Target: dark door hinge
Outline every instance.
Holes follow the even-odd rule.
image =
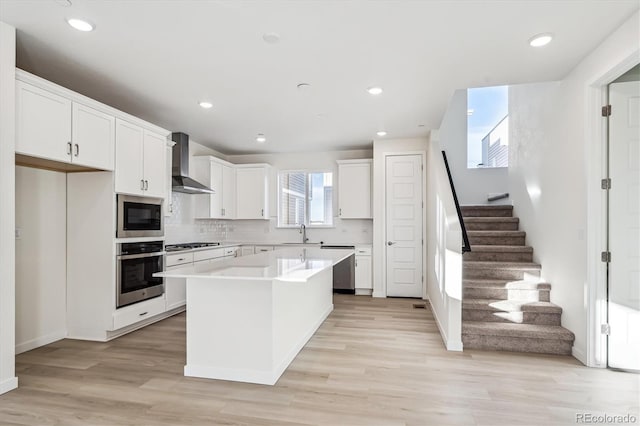
[[[607,117],[611,116],[611,105],[606,105],[602,107],[602,117]]]
[[[601,189],[606,190],[611,189],[611,180],[610,178],[606,178],[601,180]]]
[[[611,261],[611,252],[607,251],[603,251],[601,254],[601,261],[606,263],[610,263]]]

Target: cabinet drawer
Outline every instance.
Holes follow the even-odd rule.
[[[361,255],[364,256],[371,256],[372,252],[372,248],[371,247],[363,246],[356,246],[355,249],[355,254],[359,256]]]
[[[149,318],[164,312],[165,310],[165,295],[119,309],[113,314],[113,329],[116,330]]]
[[[274,250],[274,246],[255,246],[255,254],[263,252],[272,251]]]
[[[208,250],[198,251],[193,253],[193,261],[196,262],[204,260],[213,259],[224,256],[224,249],[219,248],[219,249]]]
[[[235,257],[237,255],[238,247],[230,247],[222,249],[224,250],[224,256],[226,257],[231,256]]]
[[[166,266],[168,267],[192,263],[194,260],[194,253],[190,252],[191,253],[182,253],[170,254],[166,255]]]

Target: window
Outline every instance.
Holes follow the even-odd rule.
[[[508,167],[509,124],[508,111],[508,86],[491,87],[468,89],[467,94],[468,151],[467,158],[467,168],[483,168]]]
[[[333,195],[332,172],[287,171],[279,173],[278,184],[278,227],[297,227],[303,224],[307,226],[333,226]]]

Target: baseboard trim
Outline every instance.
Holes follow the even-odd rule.
[[[435,309],[433,307],[429,302],[429,306],[433,315],[436,324],[439,331],[445,347],[449,351],[463,351],[463,344],[461,340],[455,341],[450,341],[447,335],[442,326]]]
[[[587,361],[586,363],[587,358],[582,350],[577,348],[576,346],[573,346],[571,352],[572,356],[586,366],[588,366]],[[603,368],[605,367],[595,366],[598,367]]]
[[[380,292],[376,292],[375,289],[372,294],[372,297],[377,298],[385,298],[387,297],[385,293]]]
[[[17,355],[37,348],[54,342],[65,338],[67,334],[67,330],[59,330],[44,336],[40,336],[22,343],[16,344],[15,349],[15,354]]]
[[[13,377],[0,382],[0,394],[3,394],[15,389],[18,387],[18,379],[17,377]]]

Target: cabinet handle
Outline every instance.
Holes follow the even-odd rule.
[[[342,211],[340,207],[339,212],[339,216],[343,215],[342,214]]]
[[[173,211],[173,205],[171,202],[169,205],[169,212],[172,213]]]
[[[221,210],[221,215],[224,216],[225,214],[225,210],[223,207]]]
[[[144,180],[144,190],[148,190],[148,180]]]
[[[144,190],[144,180],[141,180],[141,190]]]
[[[187,259],[185,258],[181,258],[177,259],[177,261],[183,261]]]
[[[355,267],[359,266],[358,265],[358,262],[356,258],[355,260]]]
[[[79,144],[75,144],[76,154],[75,152],[75,157],[78,157],[79,155]]]
[[[139,316],[143,316],[148,314],[148,311],[146,311],[144,312],[139,314]]]
[[[264,217],[264,209],[261,209],[261,216]]]
[[[67,142],[67,153],[68,155],[72,155],[72,144],[71,142]]]

